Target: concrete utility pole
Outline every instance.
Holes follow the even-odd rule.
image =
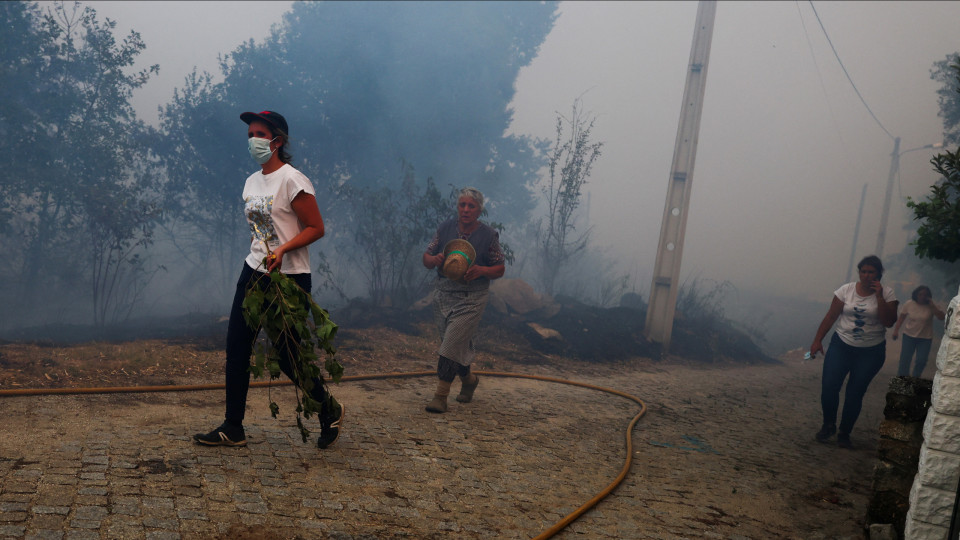
[[[867,184],[864,184],[862,189],[860,202],[853,238],[849,263],[845,281],[844,283],[850,282],[852,277],[852,269],[854,264],[859,233],[864,206],[866,190],[867,190]]]
[[[876,257],[882,257],[885,240],[885,237],[894,182],[896,173],[899,169],[899,158],[901,154],[899,150],[900,146],[900,137],[896,137],[894,141],[894,148],[891,157],[891,162],[889,171],[885,197],[881,218],[880,228],[878,233],[877,244],[875,251]]]
[[[891,161],[886,191],[875,253],[878,257],[882,257],[884,245],[894,182],[900,167],[900,156],[910,152],[921,150],[942,148],[944,143],[934,143],[902,151],[899,150],[900,146],[900,137],[894,138],[894,149],[891,155]]]
[[[698,5],[696,22],[673,159],[664,211],[645,327],[645,334],[648,339],[661,344],[665,353],[669,348],[675,312],[683,243],[689,205],[689,201],[705,87],[706,76],[716,10],[716,2],[701,0]]]

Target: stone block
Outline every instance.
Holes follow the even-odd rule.
[[[931,409],[923,426],[922,433],[922,437],[926,446],[933,449],[960,455],[960,416],[956,416],[943,414]]]
[[[956,377],[945,376],[942,372],[938,372],[934,378],[931,402],[931,407],[936,411],[943,414],[955,416],[960,416],[960,378]]]
[[[891,379],[887,391],[887,396],[896,395],[911,397],[917,397],[923,400],[929,399],[930,391],[931,393],[930,381],[925,379],[908,376],[896,376]]]
[[[913,444],[919,448],[923,441],[923,429],[924,423],[921,421],[905,422],[890,419],[882,421],[879,430],[879,434],[882,438],[886,438]]]
[[[909,470],[915,473],[919,459],[921,444],[912,444],[897,440],[881,438],[878,445],[878,456],[881,461],[896,465],[904,469]]]
[[[910,492],[916,471],[910,470],[882,461],[875,466],[872,490],[876,493],[885,492],[894,492],[902,495],[904,500],[906,500]]]
[[[892,524],[880,524],[876,523],[869,526],[869,540],[898,540],[899,538],[897,532]]]
[[[946,310],[946,317],[944,323],[945,332],[944,333],[945,337],[956,339],[960,339],[960,314],[956,313],[960,310],[960,291],[958,291],[958,296],[955,296],[950,302]]]
[[[499,297],[507,307],[509,311],[521,314],[525,314],[543,307],[547,302],[548,298],[537,293],[531,285],[520,279],[508,279],[499,279],[491,283],[490,290],[492,296]]]
[[[897,530],[902,530],[904,526],[909,507],[909,501],[907,493],[899,493],[892,491],[878,492],[875,490],[870,499],[867,510],[866,519],[867,524],[879,523],[884,524],[893,524]]]
[[[918,468],[917,479],[923,485],[951,492],[955,494],[960,480],[960,455],[940,451],[925,447],[921,449]]]
[[[891,379],[885,399],[886,403],[884,411],[885,419],[906,423],[923,422],[930,404],[933,383],[929,380],[905,376],[898,376]]]
[[[886,397],[886,405],[884,409],[884,419],[908,423],[913,422],[923,422],[931,401],[931,391],[928,390],[926,396],[922,397],[891,394],[888,393]],[[925,381],[928,385],[932,385],[930,380]],[[921,379],[914,379],[920,381],[924,381]]]
[[[946,526],[936,525],[912,519],[907,519],[904,535],[904,539],[917,540],[944,540],[947,536],[950,529]]]
[[[948,376],[955,377],[960,377],[960,339],[950,339],[945,336],[942,340],[936,356],[936,363],[938,371]]]
[[[949,522],[951,517],[956,494],[955,489],[948,491],[926,486],[917,478],[912,487],[909,499],[909,517],[914,520],[945,527],[949,527]]]

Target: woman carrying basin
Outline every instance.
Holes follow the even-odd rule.
[[[468,186],[460,191],[457,201],[457,216],[441,223],[422,257],[423,264],[428,269],[438,269],[433,300],[435,318],[441,339],[438,355],[438,384],[434,397],[426,407],[427,412],[442,413],[448,410],[447,399],[454,379],[459,376],[461,380],[461,390],[456,401],[469,404],[479,383],[479,377],[470,370],[475,355],[474,338],[488,300],[490,281],[504,276],[504,255],[499,242],[499,232],[478,220],[484,207],[484,195],[478,190]]]

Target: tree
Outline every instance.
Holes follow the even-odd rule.
[[[137,188],[121,185],[99,191],[86,212],[86,224],[91,255],[90,282],[95,324],[101,327],[107,323],[126,320],[141,299],[146,286],[157,272],[166,268],[162,266],[149,266],[146,249],[153,244],[153,229],[161,214],[158,205],[137,193]]]
[[[943,118],[944,130],[944,143],[949,144],[960,144],[960,89],[956,86],[957,72],[957,66],[960,62],[960,53],[948,54],[944,60],[935,62],[930,78],[942,84],[937,91],[939,107],[939,116]]]
[[[57,1],[42,12],[34,3],[10,2],[0,4],[0,23],[4,28],[0,58],[0,135],[0,163],[7,172],[0,194],[0,228],[9,256],[8,263],[19,270],[19,279],[11,284],[19,299],[38,306],[54,302],[56,312],[65,310],[63,298],[76,298],[80,283],[88,283],[95,321],[103,325],[105,313],[130,313],[116,303],[137,298],[122,295],[116,285],[135,275],[145,276],[145,258],[138,255],[157,215],[124,209],[149,208],[155,161],[148,150],[151,133],[136,117],[129,102],[133,90],[143,85],[158,66],[133,73],[126,72],[145,46],[135,31],[118,44],[113,35],[114,21],[99,22],[93,9]]]
[[[934,170],[942,175],[941,180],[931,187],[931,194],[924,200],[918,202],[908,198],[907,205],[914,212],[914,219],[920,222],[916,239],[913,243],[917,257],[939,260],[954,263],[960,261],[960,149],[952,151],[946,149],[931,159]],[[955,143],[960,142],[960,56],[954,54],[949,68],[953,73],[952,94],[940,89],[940,114],[944,119],[946,141]],[[947,68],[941,63],[937,63],[933,78],[942,80]]]
[[[906,205],[914,211],[914,219],[921,221],[917,238],[913,243],[917,257],[935,259],[951,262],[960,261],[960,149],[953,151],[945,150],[931,160],[935,170],[943,175],[942,179],[931,187],[931,193],[926,200],[918,202],[909,199]]]
[[[444,198],[432,180],[428,178],[422,194],[416,183],[415,172],[411,164],[403,163],[401,186],[396,190],[384,186],[379,188],[342,186],[338,200],[351,209],[343,225],[353,237],[356,248],[347,252],[346,256],[365,279],[370,300],[376,305],[390,305],[405,307],[422,297],[428,287],[429,274],[423,271],[421,256],[438,223],[451,216],[454,205],[450,197]]]
[[[582,102],[579,98],[574,101],[570,118],[557,114],[556,137],[549,160],[549,175],[540,185],[546,209],[546,217],[540,221],[537,231],[537,247],[544,289],[547,294],[554,294],[558,275],[572,257],[586,248],[589,236],[589,228],[577,234],[576,227],[576,212],[581,202],[583,188],[591,174],[594,161],[601,156],[602,142],[591,142],[591,133],[595,120],[587,116],[582,109]]]
[[[233,283],[228,277],[236,271],[249,247],[249,236],[243,215],[243,202],[240,196],[243,180],[256,169],[256,164],[249,158],[239,114],[247,109],[230,100],[223,85],[212,83],[212,75],[194,72],[185,79],[185,87],[175,90],[171,102],[161,108],[161,128],[163,133],[159,151],[165,179],[160,189],[168,219],[164,234],[176,248],[183,266],[192,270],[193,277],[204,276],[203,287],[213,288],[223,295],[233,289]]]
[[[387,189],[398,195],[404,188],[394,172],[400,159],[416,167],[418,188],[422,188],[429,177],[439,184],[473,185],[484,191],[494,215],[524,220],[534,203],[531,186],[544,162],[546,142],[505,134],[513,117],[510,107],[519,70],[531,62],[556,19],[557,2],[297,2],[263,43],[246,42],[221,59],[223,82],[214,84],[208,75],[193,75],[161,113],[166,138],[163,160],[170,177],[168,206],[184,217],[176,223],[177,243],[192,252],[184,257],[187,262],[216,257],[224,268],[237,262],[232,250],[246,240],[237,195],[243,178],[253,170],[243,142],[239,113],[248,110],[274,109],[285,115],[290,123],[294,164],[313,181],[324,218],[330,225],[321,249],[348,255],[357,252],[355,229],[335,226],[339,223],[358,223],[351,204],[331,204],[342,193],[370,196]],[[370,283],[369,290],[380,290],[382,284]]]
[[[260,47],[246,47],[231,55],[231,69],[225,84],[239,86],[252,77],[267,96],[276,91],[272,80],[292,81],[288,88],[281,87],[278,101],[296,104],[302,140],[310,141],[320,174],[367,186],[393,182],[395,165],[402,158],[416,167],[421,177],[478,187],[506,212],[528,211],[533,202],[528,188],[541,164],[532,154],[537,150],[530,139],[504,135],[512,118],[511,103],[519,70],[530,63],[555,22],[556,2],[307,2],[295,4],[274,36]]]

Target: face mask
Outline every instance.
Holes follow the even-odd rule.
[[[254,137],[250,137],[248,140],[248,147],[251,157],[257,161],[261,165],[269,161],[273,153],[270,149],[270,145],[276,138],[270,140]]]

